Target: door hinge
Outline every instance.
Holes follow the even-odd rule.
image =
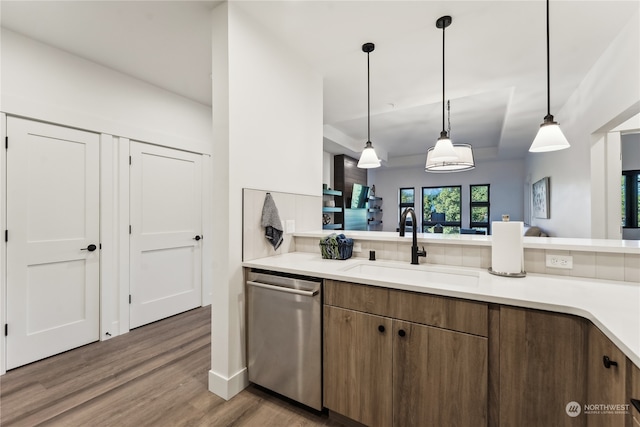
[[[7,135],[5,138],[5,149],[8,150],[8,143],[9,139]]]
[[[129,225],[129,234],[132,234],[132,227],[133,226]]]
[[[99,243],[99,244],[99,248],[101,251],[102,247],[101,243]]]
[[[132,302],[132,297],[130,293],[129,295],[129,304],[133,303]]]
[[[8,230],[5,230],[5,242],[8,242]]]
[[[8,336],[8,324],[5,324],[4,333],[5,336]]]
[[[132,158],[133,157],[129,156],[129,165],[133,164],[132,163]]]

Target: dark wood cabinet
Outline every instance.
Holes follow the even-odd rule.
[[[566,407],[571,401],[580,405],[587,401],[587,322],[583,319],[572,316],[534,310],[502,306],[500,310],[499,345],[500,349],[499,372],[499,426],[506,426],[554,427],[573,426],[586,426],[586,416],[568,416]]]
[[[640,399],[640,371],[598,327],[582,317],[531,309],[512,307],[366,285],[326,280],[325,285],[325,379],[325,406],[332,411],[369,426],[513,426],[542,427],[640,427],[640,412],[631,405],[631,398]],[[599,405],[615,405],[624,410],[613,413]]]
[[[346,417],[372,427],[392,427],[392,373],[390,366],[392,358],[391,319],[336,307],[324,306],[324,406]]]
[[[590,323],[588,331],[588,367],[587,371],[588,383],[588,395],[586,405],[615,405],[628,403],[626,397],[626,356],[595,326]],[[625,427],[625,415],[618,413],[601,413],[605,411],[595,408],[590,411],[585,411],[585,417],[587,421],[587,427]]]
[[[472,328],[466,308],[477,314],[476,323],[486,322],[485,304],[341,282],[327,281],[325,285],[325,303],[324,404],[329,409],[367,426],[401,426],[405,427],[440,426],[481,426],[487,424],[487,411],[488,341],[486,337],[427,325],[434,322],[440,325],[457,325],[465,329]],[[460,302],[469,306],[457,306]],[[486,333],[486,326],[480,330]]]
[[[636,366],[627,358],[626,393],[625,404],[629,404],[629,413],[626,420],[626,427],[640,427],[640,409],[631,404],[631,399],[640,400],[640,369]]]
[[[450,427],[487,426],[487,338],[418,324],[411,322],[394,320],[393,368],[393,414],[394,426],[418,427],[429,426],[446,426]]]

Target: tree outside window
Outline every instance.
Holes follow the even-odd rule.
[[[443,233],[448,234],[460,233],[461,223],[461,186],[450,186],[446,187],[422,187],[423,208],[422,215],[423,232],[433,232],[433,226],[439,225],[443,226]],[[444,214],[444,221],[442,214]]]
[[[400,199],[399,208],[399,213],[398,222],[403,212],[407,207],[411,207],[415,209],[415,188],[399,188],[399,201]],[[408,227],[412,227],[413,225],[405,224]],[[406,229],[411,230],[410,228]]]
[[[622,192],[622,226],[625,228],[640,228],[640,171],[636,170],[632,171],[623,171],[621,184]]]
[[[490,184],[484,184],[482,185],[470,185],[470,222],[469,227],[478,230],[485,231],[488,235],[490,232]]]

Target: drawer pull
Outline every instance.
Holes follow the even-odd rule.
[[[608,369],[612,366],[618,366],[618,364],[616,361],[612,361],[608,356],[604,355],[603,358],[603,363],[604,367]]]
[[[401,337],[404,337],[406,334],[405,330],[401,329],[398,331],[398,335]]]
[[[385,328],[384,325],[379,325],[378,327],[378,331],[382,333],[385,332]]]

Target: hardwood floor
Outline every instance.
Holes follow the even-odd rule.
[[[134,330],[127,334],[102,342],[95,343],[10,371],[0,378],[0,423],[3,427],[16,426],[152,426],[156,427],[173,426],[253,427],[284,426],[342,426],[325,415],[307,410],[255,387],[251,386],[227,402],[208,391],[208,373],[210,366],[210,307],[203,307]]]

